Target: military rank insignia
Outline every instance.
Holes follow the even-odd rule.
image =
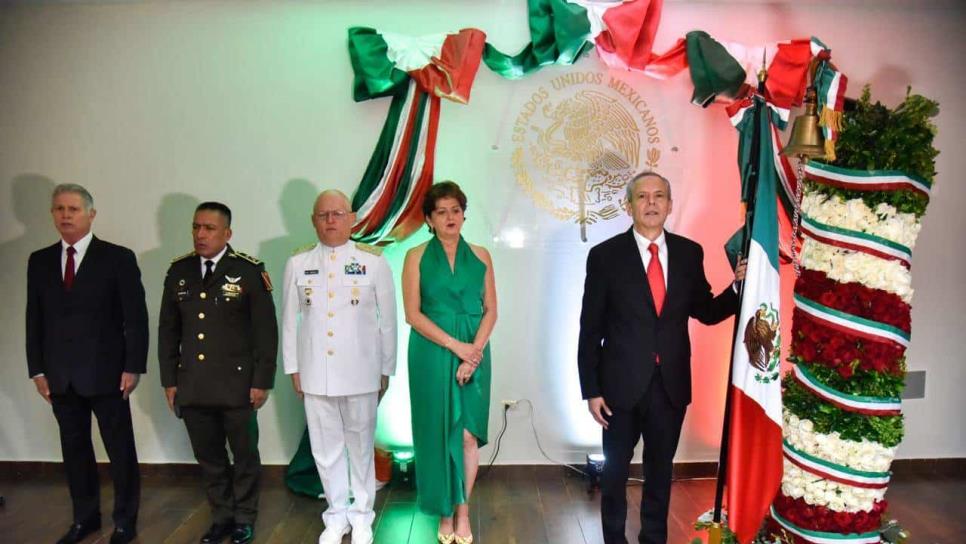
[[[345,275],[366,275],[366,269],[365,265],[360,264],[353,256],[345,265],[344,270]]]
[[[234,277],[226,276],[227,283],[223,284],[221,287],[221,294],[228,300],[238,298],[243,292],[242,286],[238,283],[242,277]]]
[[[273,289],[273,285],[269,276],[268,272],[263,270],[261,273],[261,277],[263,282],[264,288],[270,293]]]
[[[355,306],[359,304],[360,302],[359,298],[360,294],[360,292],[359,288],[352,288],[351,293],[352,299],[351,297],[350,304],[354,306]]]

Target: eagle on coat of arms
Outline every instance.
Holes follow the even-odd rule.
[[[778,334],[779,324],[777,320],[769,321],[767,312],[765,308],[759,308],[749,320],[746,327],[743,341],[748,353],[750,365],[762,372],[767,372],[773,351],[776,349],[775,340]]]

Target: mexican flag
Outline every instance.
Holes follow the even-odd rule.
[[[759,131],[758,183],[746,225],[751,239],[747,255],[748,262],[734,347],[732,377],[729,392],[731,399],[728,460],[726,471],[727,505],[729,525],[743,544],[750,542],[756,535],[781,482],[783,467],[781,422],[782,418],[780,379],[780,339],[779,219],[777,194],[779,181],[773,151],[772,112],[759,95],[754,107],[746,108],[737,128],[743,134]],[[743,196],[752,190],[748,186],[749,164],[745,163],[742,168]],[[756,126],[755,109],[761,110]]]

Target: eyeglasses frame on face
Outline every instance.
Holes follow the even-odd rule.
[[[330,216],[337,221],[341,220],[347,217],[351,213],[345,210],[332,210],[334,211],[319,212],[312,214],[317,218],[323,221],[328,221]]]

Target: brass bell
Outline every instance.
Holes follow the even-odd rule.
[[[817,114],[817,99],[815,87],[810,86],[806,91],[804,102],[805,111],[795,118],[790,138],[782,153],[783,155],[807,158],[825,158],[824,136],[819,124],[819,118]]]

